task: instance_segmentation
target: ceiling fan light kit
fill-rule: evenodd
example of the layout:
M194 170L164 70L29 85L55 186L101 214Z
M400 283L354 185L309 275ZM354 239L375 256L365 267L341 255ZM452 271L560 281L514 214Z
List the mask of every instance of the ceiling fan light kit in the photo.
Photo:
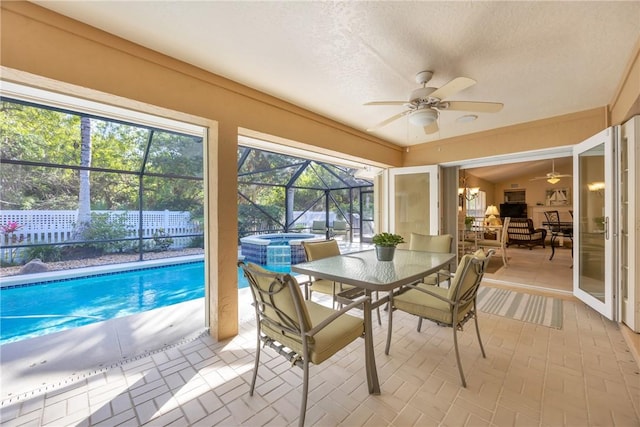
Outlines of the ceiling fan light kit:
M412 125L422 127L426 134L431 134L439 131L437 120L441 111L464 111L493 113L501 110L504 105L500 103L468 101L442 101L456 93L474 85L476 81L466 77L459 77L455 78L439 88L425 86L432 79L433 71L421 71L416 74L416 82L423 86L412 91L408 101L376 101L367 103L364 105L403 105L406 110L388 118L371 128L366 130L370 131L378 129L404 116L408 116L408 120ZM458 121L463 123L475 120L479 116L469 115Z
M566 177L571 177L571 175L567 174L562 174L555 171L555 161L556 160L552 159L552 171L546 174L546 176L536 177L531 179L531 181L539 180L544 179L550 184L554 184L558 183L561 179L559 178Z
M430 125L437 120L438 116L437 112L430 108L421 108L423 109L418 109L410 113L408 119L410 123L416 126L425 127Z
M550 178L549 179L548 177L547 182L551 184L555 184L559 182L560 180L560 178L554 177Z

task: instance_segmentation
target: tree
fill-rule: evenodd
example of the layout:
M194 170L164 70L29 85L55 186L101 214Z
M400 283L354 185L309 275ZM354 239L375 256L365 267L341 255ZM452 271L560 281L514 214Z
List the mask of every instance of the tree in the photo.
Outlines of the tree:
M84 229L90 225L91 221L91 196L90 171L87 169L79 169L79 185L78 208L78 219L76 227L76 234L81 235ZM91 122L90 117L82 116L80 124L81 129L80 162L80 166L87 168L91 166Z

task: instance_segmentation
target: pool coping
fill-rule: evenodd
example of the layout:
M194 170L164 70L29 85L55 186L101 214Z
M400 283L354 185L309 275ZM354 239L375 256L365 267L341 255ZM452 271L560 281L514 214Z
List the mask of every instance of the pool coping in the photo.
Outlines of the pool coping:
M180 257L162 258L144 261L135 261L123 263L111 264L52 271L30 274L0 277L0 289L24 285L63 280L80 277L93 276L103 274L142 269L166 266L193 262L204 261L204 254L199 254Z
M241 243L247 243L259 245L268 246L271 242L270 238L274 239L281 238L287 238L291 239L290 245L300 245L302 241L324 240L324 237L319 237L317 235L310 233L269 233L271 234L255 235L242 237L240 240Z

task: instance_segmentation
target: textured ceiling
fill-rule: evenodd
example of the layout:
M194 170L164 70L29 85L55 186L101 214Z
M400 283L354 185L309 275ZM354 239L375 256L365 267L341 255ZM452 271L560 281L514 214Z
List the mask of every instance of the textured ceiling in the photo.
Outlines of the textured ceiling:
M553 164L551 159L502 164L489 167L469 168L465 169L466 174L472 175L492 183L504 183L513 180L520 180L523 176L536 177L544 177L554 169L556 173L572 175L573 171L572 157L563 157L559 158L555 158Z
M406 116L376 131L375 135L400 145L406 146L604 106L611 101L640 33L640 2L355 2L332 2L122 1L35 1L42 6L321 114L358 129L364 130L403 110L403 106L362 106L370 100L407 100L410 92L418 86L414 78L419 70L433 70L435 75L428 86L439 87L457 76L473 77L477 84L452 96L450 100L490 101L504 103L500 113L479 113L476 121L464 124L455 122L465 112L445 111L439 117L440 131L430 136L408 123Z

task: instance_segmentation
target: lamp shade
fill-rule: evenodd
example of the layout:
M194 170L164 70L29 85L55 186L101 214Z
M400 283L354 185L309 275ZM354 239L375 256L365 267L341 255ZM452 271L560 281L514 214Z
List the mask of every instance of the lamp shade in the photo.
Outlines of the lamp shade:
M437 112L430 108L421 108L414 111L409 115L408 119L411 124L418 126L425 127L431 125L437 118Z
M559 182L560 180L560 179L556 177L551 177L553 178L549 178L548 177L547 182L551 184L555 184Z
M496 206L494 205L489 205L486 210L485 215L488 216L490 215L499 216L499 212Z

